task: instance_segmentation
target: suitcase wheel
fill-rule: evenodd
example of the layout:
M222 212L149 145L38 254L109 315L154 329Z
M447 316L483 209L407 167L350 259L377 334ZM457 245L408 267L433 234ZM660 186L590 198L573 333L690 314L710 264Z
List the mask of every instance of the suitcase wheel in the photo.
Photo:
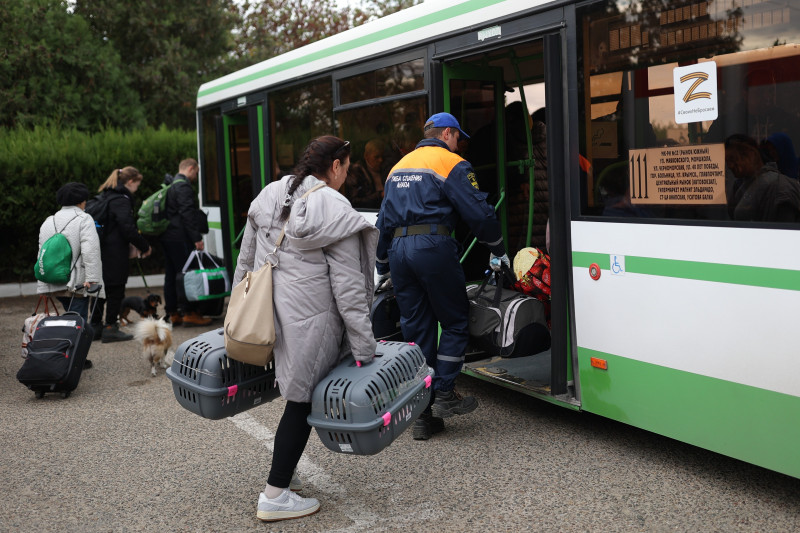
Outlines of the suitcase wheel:
M64 392L63 394L62 392L62 397L65 399L69 397L71 393L72 392Z
M35 391L35 397L38 399L43 399L45 394L44 391Z

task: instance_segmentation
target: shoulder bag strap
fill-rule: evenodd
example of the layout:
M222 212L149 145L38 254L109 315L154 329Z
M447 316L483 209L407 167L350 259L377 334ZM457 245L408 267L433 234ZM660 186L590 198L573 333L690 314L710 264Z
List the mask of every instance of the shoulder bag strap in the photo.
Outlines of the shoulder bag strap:
M306 198L313 192L327 185L324 183L319 183L310 189L299 198L301 199ZM288 218L282 229L280 235L276 241L276 245L275 250L279 248L282 242L283 238L285 234L285 230L288 224Z

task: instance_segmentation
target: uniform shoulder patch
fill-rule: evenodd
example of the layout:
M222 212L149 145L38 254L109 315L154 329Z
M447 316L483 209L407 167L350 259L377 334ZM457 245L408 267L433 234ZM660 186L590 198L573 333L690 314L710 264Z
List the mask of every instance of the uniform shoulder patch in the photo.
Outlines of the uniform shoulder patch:
M479 189L475 174L474 172L470 172L467 174L467 178L472 185L475 189Z

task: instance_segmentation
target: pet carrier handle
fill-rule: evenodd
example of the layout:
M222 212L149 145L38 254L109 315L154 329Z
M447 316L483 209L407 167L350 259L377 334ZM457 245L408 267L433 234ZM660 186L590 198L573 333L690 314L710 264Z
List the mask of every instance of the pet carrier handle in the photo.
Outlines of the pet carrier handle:
M384 355L383 351L378 350L376 346L376 350L373 359L373 361L375 357L381 357ZM384 339L380 339L377 344L379 345L379 346L388 342ZM356 363L357 367L361 367L364 363L360 361L356 360ZM413 346L416 344L413 342L409 342L406 344ZM392 341L395 342L397 341Z
M347 430L355 432L374 430L387 425L386 419L390 422L395 413L403 408L421 391L426 388L427 380L421 380L395 399L393 407L383 414L371 421L362 423L355 423L347 424ZM324 429L342 431L342 422L337 420L333 421L321 420L317 418L313 418L308 423L319 429Z

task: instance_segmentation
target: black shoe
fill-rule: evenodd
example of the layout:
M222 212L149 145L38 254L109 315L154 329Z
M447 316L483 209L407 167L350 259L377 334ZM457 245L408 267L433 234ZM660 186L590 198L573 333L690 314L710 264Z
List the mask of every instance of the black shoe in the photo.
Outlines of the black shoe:
M415 420L412 432L412 436L414 440L428 440L433 435L442 432L445 428L443 419L438 417L434 417L430 411L426 411L421 414L419 418Z
M119 330L117 323L113 325L105 326L102 331L101 337L102 343L106 343L123 341L127 341L133 339L133 335L127 334Z
M86 359L83 368L84 370L89 369L93 367L91 360Z
M93 332L93 341L101 340L101 339L103 328L102 324L93 324L91 325Z
M473 411L477 408L478 404L477 400L472 396L463 397L453 389L453 390L445 392L437 390L435 400L432 406L432 413L434 417L447 418L457 415L467 414Z

